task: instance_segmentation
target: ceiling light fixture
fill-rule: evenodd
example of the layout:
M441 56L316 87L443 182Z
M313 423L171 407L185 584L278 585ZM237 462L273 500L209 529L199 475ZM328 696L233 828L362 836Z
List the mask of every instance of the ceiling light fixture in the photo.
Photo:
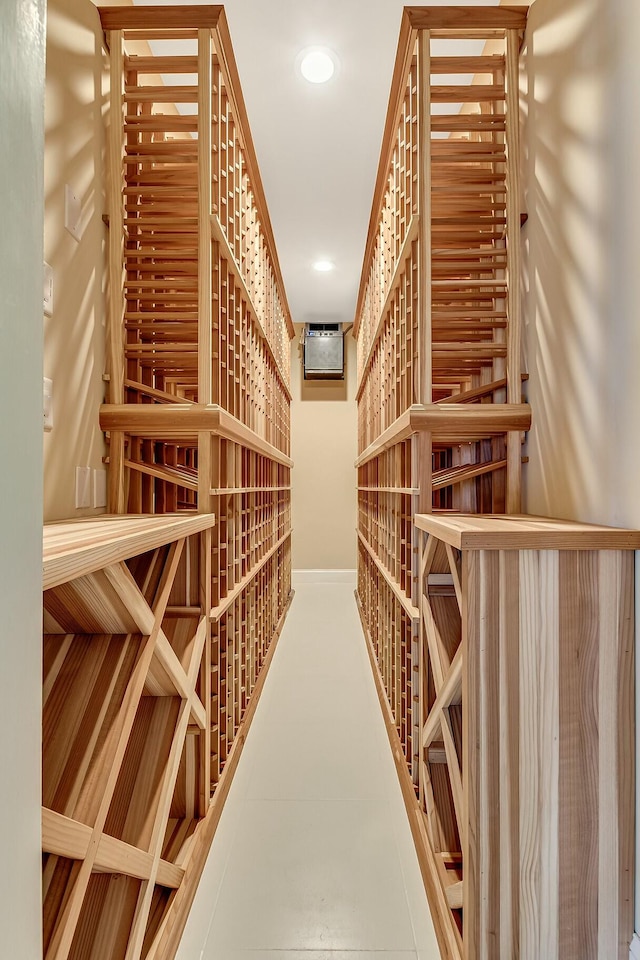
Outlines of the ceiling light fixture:
M335 71L336 63L335 57L330 51L325 48L314 47L303 51L300 57L300 70L304 78L310 82L316 84L324 83L331 79Z
M332 271L334 269L334 265L331 261L325 260L318 260L313 264L313 268L315 271L323 273Z

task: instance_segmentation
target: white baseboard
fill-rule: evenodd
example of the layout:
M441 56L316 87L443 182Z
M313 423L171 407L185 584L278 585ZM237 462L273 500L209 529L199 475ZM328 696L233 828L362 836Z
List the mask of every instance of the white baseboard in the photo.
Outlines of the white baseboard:
M634 933L634 936L630 946L630 951L629 956L630 960L640 960L640 938L637 933Z
M350 569L294 569L292 572L292 585L295 590L295 586L306 584L345 584L355 588L357 581L357 575L356 570Z

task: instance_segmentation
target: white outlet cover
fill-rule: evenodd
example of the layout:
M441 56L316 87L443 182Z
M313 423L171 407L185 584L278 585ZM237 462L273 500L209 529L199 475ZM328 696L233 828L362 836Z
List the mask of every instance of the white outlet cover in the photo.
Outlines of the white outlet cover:
M75 505L76 509L91 507L91 467L87 467L77 466L75 478Z
M43 378L43 424L45 432L50 432L53 428L53 387L52 380L48 378Z
M94 508L106 507L107 503L107 473L105 469L94 469L93 474L93 504Z
M79 242L81 238L81 228L82 208L81 199L74 191L70 185L66 183L65 188L65 220L64 224L69 233Z
M53 268L45 261L43 264L43 306L44 314L49 317L53 316L54 298L54 279Z

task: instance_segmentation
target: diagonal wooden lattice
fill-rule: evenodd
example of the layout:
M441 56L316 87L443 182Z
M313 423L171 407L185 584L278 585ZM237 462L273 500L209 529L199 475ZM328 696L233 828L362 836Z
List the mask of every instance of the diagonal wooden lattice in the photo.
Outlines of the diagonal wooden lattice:
M460 559L452 548L433 537L424 537L420 561L420 611L421 623L420 702L421 708L419 801L425 813L428 835L434 853L438 879L448 905L457 921L453 930L460 938L463 922L457 912L462 910L462 840L465 828L465 810L462 777L462 674L463 660L462 637L462 595Z
M45 957L116 957L128 942L126 957L139 957L161 916L160 906L183 881L185 859L196 822L206 814L209 794L208 706L203 695L209 654L208 589L201 560L210 548L211 516L181 520L127 519L58 524L45 528L44 614L43 765L44 939ZM171 839L178 833L183 838L179 846Z
M168 937L177 920L172 907L177 896L193 895L193 873L202 867L201 855L221 808L217 792L209 799L244 720L274 636L282 621L289 595L287 559L277 552L223 614L211 617L210 555L213 517L193 515L189 518L161 517L96 519L45 527L44 587L43 756L44 949L47 960L91 958L158 958L166 956Z

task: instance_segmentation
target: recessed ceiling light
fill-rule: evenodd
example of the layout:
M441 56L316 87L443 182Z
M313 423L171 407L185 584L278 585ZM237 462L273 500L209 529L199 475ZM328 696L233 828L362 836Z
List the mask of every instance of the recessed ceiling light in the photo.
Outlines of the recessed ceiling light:
M331 261L325 260L317 260L313 265L313 269L318 272L329 272L334 269L334 265Z
M306 50L302 52L300 62L300 70L304 78L312 83L318 84L327 82L333 75L335 71L335 57L328 49L315 47Z

